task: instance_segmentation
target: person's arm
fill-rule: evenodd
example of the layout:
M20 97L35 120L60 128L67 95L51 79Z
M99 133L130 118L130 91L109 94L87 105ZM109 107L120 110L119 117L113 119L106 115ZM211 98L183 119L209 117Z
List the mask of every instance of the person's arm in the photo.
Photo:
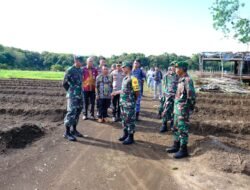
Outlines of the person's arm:
M195 107L196 101L196 96L195 89L193 83L193 82L189 77L188 80L185 81L185 86L187 94L187 104L191 113L192 113Z
M99 86L100 86L99 77L97 77L96 80L96 85L95 83L96 89L95 88L96 94L96 99L98 100L100 96L98 95L100 95Z
M111 73L108 77L110 81L110 86L111 98L114 98L112 97L113 87L113 76L112 78Z
M113 92L112 91L111 96L115 96L119 94L122 94L124 92L121 90L117 91Z
M110 74L111 84L113 89L113 70Z
M146 78L146 74L142 69L142 80L143 82Z
M95 68L94 67L95 79L96 79L98 75L98 70Z
M166 88L167 86L166 87L167 81L167 74L165 74L163 78L163 87Z
M63 86L66 91L68 91L69 87L72 86L71 73L69 69L68 71L66 71L63 82Z

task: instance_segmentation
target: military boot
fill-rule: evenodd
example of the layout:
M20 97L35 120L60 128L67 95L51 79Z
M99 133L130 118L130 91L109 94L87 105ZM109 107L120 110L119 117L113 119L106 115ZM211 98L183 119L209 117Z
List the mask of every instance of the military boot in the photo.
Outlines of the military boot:
M64 138L68 139L70 141L76 141L76 139L70 132L70 127L66 127L66 132L64 134Z
M117 140L121 141L124 141L128 136L128 131L124 129L123 131L123 135Z
M165 125L164 123L160 129L160 133L163 133L168 131L166 123Z
M136 121L139 121L139 112L136 112Z
M172 147L168 149L167 150L168 153L175 153L179 151L180 147L180 142L178 141L174 141L174 143Z
M76 125L73 125L72 129L71 134L76 137L83 137L83 135L79 132L76 130Z
M174 158L179 159L189 156L188 155L187 145L182 145L180 149L174 156Z
M125 145L129 145L134 143L134 134L129 134L125 141L123 141L124 146Z

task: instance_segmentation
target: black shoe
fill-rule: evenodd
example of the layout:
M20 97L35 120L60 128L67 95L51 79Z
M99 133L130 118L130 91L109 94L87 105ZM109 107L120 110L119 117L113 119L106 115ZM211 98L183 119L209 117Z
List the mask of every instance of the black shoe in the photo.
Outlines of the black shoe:
M133 134L129 134L128 136L123 142L124 145L129 145L134 143L134 135Z
M190 156L188 154L187 145L182 145L180 149L174 156L174 158L179 159L184 158Z
M168 153L175 153L179 151L180 147L180 142L178 141L179 142L175 141L174 142L174 143L172 147L168 149L167 150Z
M168 131L167 126L166 125L162 125L162 127L160 129L160 133L163 133Z
M73 130L72 132L71 130L71 134L76 137L83 137L83 135L79 132L77 130Z
M70 132L73 136L78 137L83 137L83 135L79 132L78 132L76 128L77 126L78 125L74 125L73 124L72 129Z
M123 136L122 136L117 140L121 141L124 141L128 136L128 131L126 130L123 131Z
M76 141L77 139L70 133L65 132L64 137L65 138L69 140L70 141Z
M139 121L139 112L136 112L136 121Z

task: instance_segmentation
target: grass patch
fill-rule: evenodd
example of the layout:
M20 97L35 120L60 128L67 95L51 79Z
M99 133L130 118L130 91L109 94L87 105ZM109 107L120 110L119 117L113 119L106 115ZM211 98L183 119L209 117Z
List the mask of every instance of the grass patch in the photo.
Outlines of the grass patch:
M53 80L62 80L64 76L64 72L45 71L31 71L13 70L0 70L0 78L4 79L17 78L32 79L36 79Z

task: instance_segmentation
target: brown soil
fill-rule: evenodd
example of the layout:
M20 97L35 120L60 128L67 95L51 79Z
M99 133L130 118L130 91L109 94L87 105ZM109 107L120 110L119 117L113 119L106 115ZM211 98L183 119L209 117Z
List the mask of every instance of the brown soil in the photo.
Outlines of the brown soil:
M148 96L143 98L141 117L141 121L137 123L136 144L129 146L123 146L117 139L121 132L121 125L117 123L98 124L94 121L80 121L79 130L90 136L79 140L75 143L68 142L62 136L64 130L63 121L66 106L65 93L59 81L23 80L14 79L12 80L0 80L0 185L1 189L112 189L221 189L249 189L250 182L250 96L244 95L234 95L199 93L197 100L197 107L191 118L190 141L189 145L190 157L182 160L175 160L164 151L172 142L171 134L159 134L160 121L156 116L158 101L154 101Z

